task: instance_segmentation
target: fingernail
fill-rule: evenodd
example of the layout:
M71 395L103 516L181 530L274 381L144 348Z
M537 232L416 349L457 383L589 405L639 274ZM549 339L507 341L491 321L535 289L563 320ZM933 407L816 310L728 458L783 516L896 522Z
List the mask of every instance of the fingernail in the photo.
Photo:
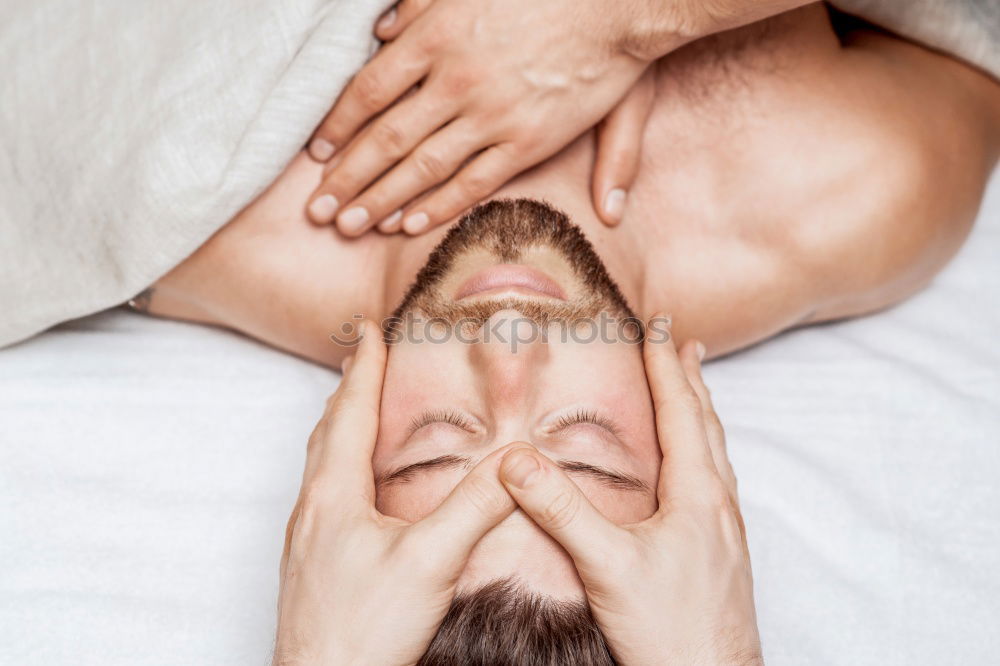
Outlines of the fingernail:
M624 212L626 200L626 193L624 189L616 188L609 191L606 196L604 202L604 210L608 217L615 221L621 221Z
M354 359L353 354L345 358L342 362L342 376L346 375L349 371Z
M397 11L395 7L393 7L378 21L377 30L385 30L392 26L397 17Z
M340 203L333 195L325 194L312 201L308 209L309 215L315 222L325 224L333 220Z
M330 159L333 155L335 151L335 147L332 143L321 138L316 138L310 143L309 148L310 155L317 161L324 162Z
M703 343L698 340L695 345L696 354L699 360L699 361L703 360L706 354L706 349Z
M408 216L403 222L403 226L406 232L412 234L416 234L422 232L429 224L429 218L426 213L420 212Z
M355 232L359 231L368 223L369 217L369 212L363 207L356 206L348 209L339 215L338 219L338 223L341 229L346 232Z
M527 487L531 480L536 476L540 469L539 464L531 454L523 451L517 451L509 454L505 457L502 465L504 478L516 487L523 489Z
M378 229L385 233L394 233L399 230L402 217L402 210L400 209L393 213L378 224Z

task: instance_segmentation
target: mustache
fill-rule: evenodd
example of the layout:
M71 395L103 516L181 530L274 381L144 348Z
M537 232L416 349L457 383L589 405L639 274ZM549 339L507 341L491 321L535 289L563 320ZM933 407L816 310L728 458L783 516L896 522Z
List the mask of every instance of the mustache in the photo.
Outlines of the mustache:
M415 309L432 319L440 319L454 326L460 322L480 326L499 312L510 310L515 311L540 326L545 326L554 321L563 321L571 323L594 319L605 309L601 301L591 297L569 301L553 301L514 297L507 297L466 302L454 301L427 294L415 303Z

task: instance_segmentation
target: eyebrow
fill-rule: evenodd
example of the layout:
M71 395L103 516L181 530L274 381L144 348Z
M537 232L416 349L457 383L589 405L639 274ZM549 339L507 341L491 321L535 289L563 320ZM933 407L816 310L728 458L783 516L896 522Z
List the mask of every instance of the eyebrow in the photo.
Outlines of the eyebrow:
M623 490L644 492L650 489L644 481L628 473L580 461L562 459L555 462L559 467L568 473L584 476L595 479L610 488ZM376 478L376 486L380 487L387 484L408 482L418 473L423 471L463 468L467 469L473 466L473 460L467 456L445 455L420 461L397 468Z

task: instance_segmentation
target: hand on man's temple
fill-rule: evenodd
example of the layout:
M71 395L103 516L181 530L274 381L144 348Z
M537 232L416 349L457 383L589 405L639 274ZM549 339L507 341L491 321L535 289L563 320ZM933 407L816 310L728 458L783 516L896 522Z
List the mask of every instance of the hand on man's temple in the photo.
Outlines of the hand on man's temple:
M599 217L610 225L619 222L625 209L627 189L637 168L639 143L653 97L651 79L626 98L651 61L699 37L744 24L805 4L805 0L695 2L650 0L628 3L515 0L403 0L378 23L376 34L388 42L350 82L311 140L310 155L323 162L338 154L337 161L309 200L308 213L317 224L336 221L340 232L355 236L378 224L380 230L419 233L448 220L488 196L512 177L552 156L604 118L610 138L602 139L594 179L594 203Z
M429 516L413 524L377 512L371 458L376 439L386 352L378 327L366 322L364 338L309 442L302 490L288 526L281 571L275 664L416 663L430 644L455 595L457 581L476 542L518 506L569 552L584 584L590 608L618 662L625 664L759 664L760 656L748 555L733 473L726 456L724 437L700 374L700 345L688 343L678 356L672 342L645 344L645 364L656 412L657 432L663 456L657 492L659 511L642 523L620 527L604 518L559 467L527 443L512 443L485 457Z
M619 526L603 518L563 470L526 443L506 454L501 465L501 477L522 510L568 551L583 582L591 610L617 660L623 664L705 666L762 664L753 597L751 572L743 522L739 511L735 478L726 454L724 434L701 376L698 343L688 343L678 355L671 343L645 345L645 364L656 411L657 430L663 458L657 490L659 509L652 517L635 525Z
M329 399L324 415L310 438L301 493L289 521L281 565L275 664L408 664L417 662L436 632L454 597L456 583L472 548L483 535L513 511L515 504L498 479L498 467L507 446L486 457L458 484L436 511L414 524L382 515L374 508L375 492L371 461L377 433L386 351L378 326L367 324L362 342L336 393Z

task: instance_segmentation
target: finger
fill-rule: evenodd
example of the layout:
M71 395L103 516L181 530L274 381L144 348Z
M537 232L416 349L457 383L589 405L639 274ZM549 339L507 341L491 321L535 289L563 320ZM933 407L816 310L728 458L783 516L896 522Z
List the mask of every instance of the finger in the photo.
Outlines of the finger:
M718 480L705 432L699 399L686 377L671 336L654 342L648 335L643 348L646 373L654 405L658 438L663 458L657 492L662 509L672 499L700 495L710 483ZM666 318L657 314L650 322L650 329L654 320Z
M715 467L734 503L738 503L736 478L727 451L724 430L712 403L710 392L703 380L701 364L705 354L705 346L699 341L690 341L681 349L681 361L690 384L698 396L701 406L703 421L710 449Z
M354 360L354 354L350 354L341 361L341 381L332 395L328 397L322 416L313 430L308 441L305 468L303 475L302 487L306 487L315 476L316 469L326 445L331 418L328 418L332 407L340 392L340 387L344 386L344 380L348 375Z
M329 401L318 431L320 435L315 450L315 461L313 477L307 485L320 488L322 492L336 493L345 497L361 497L372 501L374 497L374 484L371 459L378 431L379 411L387 352L378 326L371 321L362 321L362 338L349 368L335 394Z
M403 230L410 234L422 233L457 216L494 192L516 174L532 165L514 157L508 144L502 144L488 148L472 160L444 185L411 208L404 217Z
M471 551L483 535L512 513L517 505L499 479L499 463L513 444L492 453L477 464L452 491L435 511L405 530L404 540L411 547L406 550L424 559L432 559L432 568L456 577L466 562Z
M457 120L426 140L398 165L382 177L347 206L342 216L338 218L338 227L348 235L355 235L343 228L341 217L351 214L353 210L364 211L363 216L376 220L381 220L454 174L470 156L481 147L481 138L472 134L468 123Z
M418 49L414 49L401 42L393 42L383 47L349 82L329 113L317 129L309 146L309 153L315 160L324 161L330 159L338 147L346 146L351 137L369 120L396 100L425 76L429 66L428 58Z
M622 547L629 535L627 531L606 519L590 502L571 479L549 459L525 443L506 454L501 462L500 478L507 490L524 512L542 529L562 545L570 555L583 576L588 576L601 571L615 556L616 550Z
M654 81L651 69L645 74L610 113L598 127L595 165L592 183L592 193L595 210L604 223L612 226L619 223L624 215L628 192L639 169L644 131L655 97Z
M322 182L310 197L309 215L313 222L324 224L331 222L336 213L338 229L347 236L359 235L380 221L389 211L373 212L351 201L384 172L405 157L417 146L451 118L452 113L446 98L437 94L432 87L428 87L398 103L370 125L344 150L339 164L324 175ZM448 156L457 165L443 177L449 176L468 155L467 153L459 159ZM394 207L399 207L408 200L403 200Z
M377 228L380 232L387 234L393 234L399 232L402 227L402 209L398 209L378 223Z
M402 0L383 14L376 25L375 34L380 40L387 41L394 39L401 33L431 4L431 0Z

